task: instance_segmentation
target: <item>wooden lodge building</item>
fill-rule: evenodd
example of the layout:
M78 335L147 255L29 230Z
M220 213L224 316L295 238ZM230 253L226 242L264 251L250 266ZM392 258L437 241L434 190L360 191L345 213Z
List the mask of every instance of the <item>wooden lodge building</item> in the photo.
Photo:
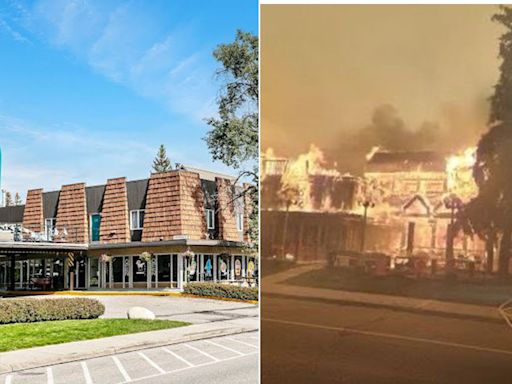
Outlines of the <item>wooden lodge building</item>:
M234 178L210 172L188 168L153 174L147 179L128 181L124 177L109 179L105 185L87 186L83 183L64 185L57 191L46 192L41 189L28 190L25 206L0 207L0 290L53 289L118 289L181 288L188 281L213 281L242 283L253 280L257 263L255 257L247 252L249 216L251 209L249 197L232 198L245 186L234 185Z

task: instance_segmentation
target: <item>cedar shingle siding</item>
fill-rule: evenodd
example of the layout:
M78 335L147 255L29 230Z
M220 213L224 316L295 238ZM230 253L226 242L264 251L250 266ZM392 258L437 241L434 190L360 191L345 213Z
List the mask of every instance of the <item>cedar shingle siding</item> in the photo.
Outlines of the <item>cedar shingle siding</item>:
M128 212L128 203L126 183L126 178L122 178L108 179L103 198L103 203L101 215L100 232L100 243L124 243L130 241L130 236Z
M28 190L26 201L23 217L23 227L30 230L34 232L43 232L44 228L43 209L43 189Z
M62 186L59 197L56 221L56 227L60 234L55 237L54 241L80 243L88 243L89 238L88 233L85 185L84 183L79 183L75 184L67 185ZM67 237L62 233L65 228L67 232Z
M198 174L181 170L152 174L148 184L142 241L149 241L172 240L175 235L187 235L189 239L204 239L206 235L206 221L204 211L204 198L200 180Z
M218 199L219 237L224 240L235 241L242 241L240 231L237 231L236 224L235 209L233 187L231 181L223 178L216 178Z

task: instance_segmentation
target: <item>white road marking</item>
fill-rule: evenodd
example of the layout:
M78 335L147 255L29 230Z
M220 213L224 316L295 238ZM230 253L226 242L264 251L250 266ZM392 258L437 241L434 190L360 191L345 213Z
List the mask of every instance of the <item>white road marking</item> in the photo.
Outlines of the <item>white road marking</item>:
M131 382L132 380L117 357L118 356L112 356L112 358L116 365L118 369L122 375L125 380L125 382Z
M438 345L459 348L473 350L483 352L488 352L508 355L512 355L512 350L508 350L464 344L452 342L414 337L401 335L359 330L355 329L341 327L327 326L315 324L290 321L276 319L262 318L262 321L272 322L291 325L320 329L344 332L363 335L394 339Z
M12 374L11 376L10 374L6 376L5 379L5 384L11 384L12 380Z
M54 382L53 372L51 367L48 367L47 370L47 383L49 384L53 384Z
M258 346L248 343L232 338L228 337L225 339L232 341L237 342L241 344L255 348L259 348Z
M198 365L190 366L169 371L162 374L160 373L147 376L135 379L131 381L133 383L165 375L179 372L198 368L210 365L218 364L223 362L241 358L246 357L257 354L259 352L253 352L240 356L235 356L221 360L215 361L211 361ZM126 381L119 384L124 384L129 383Z
M138 352L139 355L144 359L153 367L161 373L165 373L165 370L164 370L154 362L147 356L143 353L142 352Z
M188 344L182 344L187 347L189 347L188 348L198 352L203 355L209 358L214 360L215 361L219 361L219 359L199 349Z
M204 342L221 348L229 351L239 355L245 355L241 352L236 350L225 346L209 340L204 340Z
M81 362L81 365L83 372L86 384L93 384L93 381L90 374L89 370L85 361Z
M191 363L174 352L164 347L162 349L166 352L170 354L181 361L188 365L190 367L194 367L195 365Z

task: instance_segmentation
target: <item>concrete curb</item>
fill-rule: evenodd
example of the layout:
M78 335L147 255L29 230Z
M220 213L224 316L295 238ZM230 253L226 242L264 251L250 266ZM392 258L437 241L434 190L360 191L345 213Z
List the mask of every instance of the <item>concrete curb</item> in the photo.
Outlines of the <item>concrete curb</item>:
M172 330L155 331L90 340L40 347L9 352L0 353L0 375L31 369L107 356L139 350L200 340L255 331L258 331L258 327L250 326L234 326L232 321L224 327L206 330L194 330L194 328L204 326L205 324L194 325L181 328L192 331L177 337L172 337ZM121 337L131 336L133 341L126 343L116 343ZM95 343L105 344L94 348ZM58 352L63 346L66 352ZM160 337L166 333L171 333L166 337ZM44 353L42 349L48 349L49 353ZM30 358L30 354L37 355Z
M264 296L279 298L294 299L308 301L321 302L329 304L346 305L374 308L383 308L391 310L414 313L451 318L460 319L470 319L498 324L502 324L503 320L498 316L486 316L475 314L465 314L454 312L440 310L430 309L421 306L413 307L403 306L395 304L394 305L383 303L371 303L362 301L342 299L324 298L319 298L277 293L263 293Z

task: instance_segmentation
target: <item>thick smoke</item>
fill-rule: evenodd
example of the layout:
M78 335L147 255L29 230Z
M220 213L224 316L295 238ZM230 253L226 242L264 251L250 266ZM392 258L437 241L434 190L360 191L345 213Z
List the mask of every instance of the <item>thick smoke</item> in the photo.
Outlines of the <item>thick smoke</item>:
M419 127L413 128L409 127L400 114L397 108L389 104L384 104L375 108L369 124L361 129L351 133L340 129L340 135L339 146L327 150L330 157L335 160L340 171L359 174L364 170L365 156L373 147L378 146L383 149L393 151L435 151L448 154L458 151L468 146L476 145L479 137L485 129L486 110L484 104L478 108L465 108L455 105L448 105L443 108L442 115L437 122L424 121Z

